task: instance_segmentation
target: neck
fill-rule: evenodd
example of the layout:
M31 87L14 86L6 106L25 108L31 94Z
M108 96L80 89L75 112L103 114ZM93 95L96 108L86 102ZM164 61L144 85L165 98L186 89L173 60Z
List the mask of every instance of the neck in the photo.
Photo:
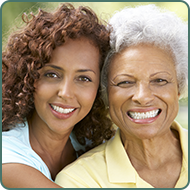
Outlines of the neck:
M48 167L52 176L52 179L54 179L57 173L67 165L76 159L76 154L73 148L69 137L71 132L71 128L70 130L66 130L60 134L61 133L57 133L49 128L42 120L35 119L35 116L28 121L29 125L29 135L30 143L32 148L41 158Z
M149 169L153 169L154 170L166 164L169 160L181 157L181 150L179 141L174 135L171 130L167 130L169 131L163 135L158 136L151 139L142 139L132 138L130 139L127 135L127 139L124 134L121 133L121 137L126 151L128 155L131 162L135 168L140 170L141 168L146 167Z
M29 133L30 141L31 145L35 145L34 148L35 150L36 148L36 146L43 151L48 152L62 152L69 138L71 131L66 131L63 133L61 135L53 131L43 122L36 122L36 121L32 119L28 121L29 125Z

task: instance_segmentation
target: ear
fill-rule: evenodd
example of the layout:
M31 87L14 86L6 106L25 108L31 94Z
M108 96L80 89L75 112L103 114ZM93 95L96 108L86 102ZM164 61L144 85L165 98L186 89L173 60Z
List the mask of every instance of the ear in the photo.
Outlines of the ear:
M39 79L35 79L34 84L33 83L34 88L37 88L37 84Z
M36 80L35 80L33 85L36 89L37 83L36 85Z
M177 85L178 91L178 98L179 100L181 93L180 95L179 88L179 84Z

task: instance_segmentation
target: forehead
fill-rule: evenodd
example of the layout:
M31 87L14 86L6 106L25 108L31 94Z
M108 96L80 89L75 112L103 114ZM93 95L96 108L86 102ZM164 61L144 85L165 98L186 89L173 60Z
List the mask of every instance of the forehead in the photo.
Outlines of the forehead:
M100 56L99 50L89 39L84 37L85 38L74 39L76 40L69 39L63 44L62 45L55 48L55 50L53 50L52 56L49 63L52 64L61 65L70 64L74 64L74 63L79 66L87 65L91 67L96 66L94 67L99 66L99 62Z
M172 58L171 54L159 48L152 45L137 45L139 46L134 46L127 48L124 49L119 53L114 56L110 64L109 71L109 73L126 72L134 71L137 72L145 72L142 70L150 71L151 68L154 73L154 70L158 69L171 70L172 72L175 71L175 67L173 58Z

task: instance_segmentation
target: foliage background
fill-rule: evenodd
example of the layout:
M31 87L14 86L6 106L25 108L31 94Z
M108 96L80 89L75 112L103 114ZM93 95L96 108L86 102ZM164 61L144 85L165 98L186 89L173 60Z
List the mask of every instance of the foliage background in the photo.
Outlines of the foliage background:
M39 8L48 11L52 11L56 9L62 2L6 2L1 6L2 12L2 46L6 45L6 43L8 39L9 34L14 31L21 27L21 26L25 24L22 22L22 15L25 11L26 14L30 14L31 11L33 14L37 14ZM71 2L76 6L81 6L79 5L87 6L91 7L97 14L99 17L107 21L108 21L115 11L120 10L126 6L134 6L142 4L150 4L150 2ZM188 6L183 2L151 2L151 4L156 4L156 5L170 10L174 12L185 21L188 21ZM188 98L180 100L180 106L179 113L176 119L183 127L188 128Z

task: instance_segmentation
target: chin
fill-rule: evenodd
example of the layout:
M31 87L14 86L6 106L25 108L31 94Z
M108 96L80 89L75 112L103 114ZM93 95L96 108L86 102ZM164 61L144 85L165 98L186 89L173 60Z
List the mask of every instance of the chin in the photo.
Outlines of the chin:
M141 140L152 139L158 136L158 131L153 129L154 130L150 130L150 128L146 129L145 131L145 129L141 130L143 129L136 131L138 132L134 132L134 136L137 136L135 137Z

